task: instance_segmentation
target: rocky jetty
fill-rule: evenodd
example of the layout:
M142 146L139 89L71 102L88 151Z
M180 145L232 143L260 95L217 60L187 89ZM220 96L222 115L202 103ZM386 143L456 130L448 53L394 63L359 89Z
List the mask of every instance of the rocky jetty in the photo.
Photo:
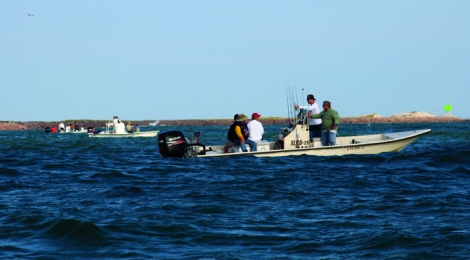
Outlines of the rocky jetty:
M16 130L39 129L45 129L46 127L50 127L54 126L58 127L61 122L62 122L66 125L72 123L77 126L86 128L91 127L100 128L104 128L106 123L110 121L102 120L65 120L67 121L59 121L47 122L41 121L19 122L0 122L0 130ZM153 121L131 121L132 125L147 126ZM128 121L122 121L127 124Z
M341 124L350 123L404 123L427 122L455 122L470 121L469 119L464 119L452 116L434 116L427 113L419 112L409 112L411 113L398 114L390 117L386 117L375 114L358 117L344 117L340 118ZM218 120L160 120L156 122L148 120L144 121L131 121L132 125L138 124L140 126L148 126L151 124L170 126L194 126L217 125L229 125L234 121L231 119L220 119ZM47 127L58 126L60 122L47 122L36 121L32 122L0 122L0 130L16 130L39 129L44 129ZM100 128L104 126L107 121L103 120L77 120L74 122L73 120L63 121L66 124L73 122L76 125L87 128L90 127ZM266 125L277 124L286 124L292 121L288 119L260 119L261 122ZM123 120L126 125L128 121Z

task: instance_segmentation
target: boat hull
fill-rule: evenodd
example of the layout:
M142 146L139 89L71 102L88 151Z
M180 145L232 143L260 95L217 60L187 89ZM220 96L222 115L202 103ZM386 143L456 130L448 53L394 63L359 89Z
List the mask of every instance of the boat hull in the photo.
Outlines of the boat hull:
M117 134L109 133L100 133L96 134L90 133L88 135L89 137L98 138L118 138L137 137L154 137L158 135L159 131L146 131L148 132L130 133L115 133Z
M300 155L323 156L339 156L357 154L377 154L387 152L398 152L414 141L420 136L430 132L430 129L410 131L389 134L364 136L341 137L337 138L337 146L328 146L312 147L289 149L283 149L275 150L271 149L267 151L251 152L226 153L208 152L204 155L197 155L197 157L212 157L235 156L247 156L249 155L259 157L275 157ZM220 146L208 146L207 149L220 150ZM269 147L273 148L273 143L271 142Z

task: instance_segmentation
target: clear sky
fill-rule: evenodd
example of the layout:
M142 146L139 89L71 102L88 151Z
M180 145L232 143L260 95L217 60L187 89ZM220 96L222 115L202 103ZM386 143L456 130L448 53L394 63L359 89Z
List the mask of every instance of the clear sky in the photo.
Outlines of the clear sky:
M444 116L444 105L449 101L453 108L452 115L470 119L470 1L407 1L313 1L240 0L236 1L215 0L159 1L99 1L95 0L65 1L16 1L0 0L0 120L37 121L57 121L69 119L111 119L114 114L125 120L210 119L232 118L235 113L251 114L256 111L263 116L288 116L286 88L294 88L300 104L306 103L304 95L314 94L318 103L328 99L342 117L376 113L383 116L415 111Z

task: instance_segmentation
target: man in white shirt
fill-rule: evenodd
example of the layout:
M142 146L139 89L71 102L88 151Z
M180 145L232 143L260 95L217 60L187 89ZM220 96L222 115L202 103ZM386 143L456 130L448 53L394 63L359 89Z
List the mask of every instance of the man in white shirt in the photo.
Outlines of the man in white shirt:
M113 134L116 134L117 132L117 130L119 122L118 116L114 116L113 119L113 125L112 123L113 129Z
M259 120L260 115L257 113L253 113L252 115L252 119L247 125L248 130L249 134L249 139L255 142L259 142L262 141L262 136L264 133L264 129L261 123Z
M310 138L312 142L314 137L321 137L321 128L322 120L320 119L314 119L309 117L308 120L310 134ZM295 105L295 109L302 108L300 109L304 109L308 110L306 112L310 114L319 114L320 112L319 108L315 101L314 95L310 94L307 97L308 106L301 106Z

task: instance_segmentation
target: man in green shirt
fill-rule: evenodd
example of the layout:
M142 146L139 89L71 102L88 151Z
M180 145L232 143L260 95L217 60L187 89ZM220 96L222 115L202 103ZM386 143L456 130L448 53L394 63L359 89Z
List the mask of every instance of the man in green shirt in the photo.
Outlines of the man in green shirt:
M337 110L331 109L331 103L328 101L323 101L323 111L318 114L308 114L306 115L312 118L322 118L322 142L323 146L329 146L336 145L336 133L340 120Z

